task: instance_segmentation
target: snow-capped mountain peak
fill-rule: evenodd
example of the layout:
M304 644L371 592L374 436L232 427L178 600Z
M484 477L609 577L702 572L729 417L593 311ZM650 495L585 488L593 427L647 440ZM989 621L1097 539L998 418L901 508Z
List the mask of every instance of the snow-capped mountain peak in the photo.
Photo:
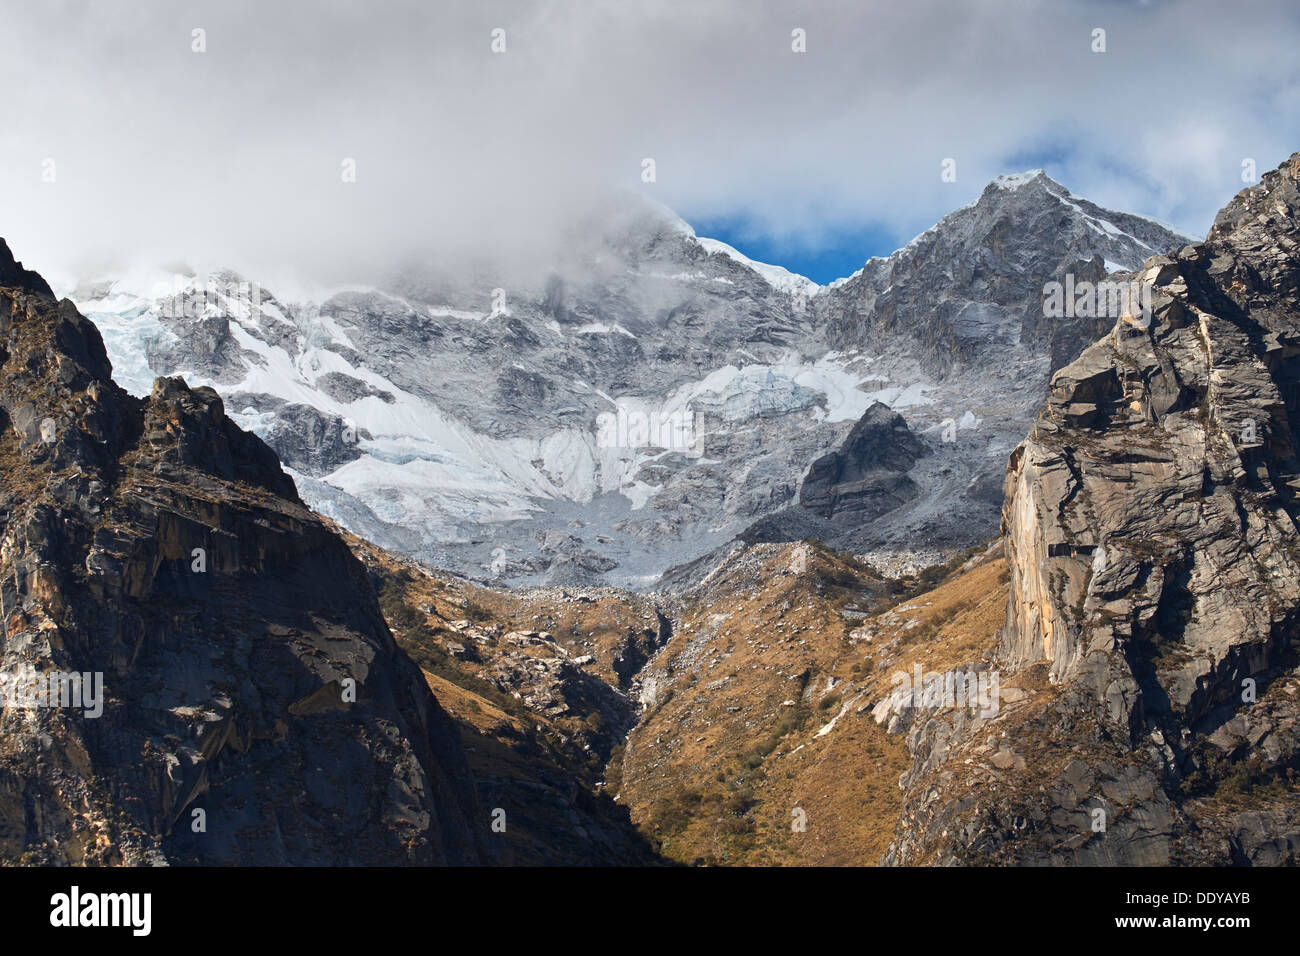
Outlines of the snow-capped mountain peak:
M366 538L450 568L527 583L579 580L642 586L775 516L762 533L809 535L859 548L911 535L949 544L993 532L998 506L991 489L1042 397L1051 368L1079 342L1042 318L1041 285L1063 268L1133 267L1150 254L1182 245L1182 239L1140 217L1102 210L1035 171L992 183L975 203L953 212L890 257L870 259L858 274L827 287L703 237L664 207L637 205L578 235L563 262L538 279L496 262L469 274L409 269L375 286L343 289L303 302L227 274L212 293L189 275L132 288L139 276L80 288L78 306L100 327L120 382L142 395L157 375L178 375L220 391L233 418L275 447L308 502ZM875 402L888 405L941 454L918 456L898 508L871 525L847 527L798 510L798 491L811 463L835 448Z

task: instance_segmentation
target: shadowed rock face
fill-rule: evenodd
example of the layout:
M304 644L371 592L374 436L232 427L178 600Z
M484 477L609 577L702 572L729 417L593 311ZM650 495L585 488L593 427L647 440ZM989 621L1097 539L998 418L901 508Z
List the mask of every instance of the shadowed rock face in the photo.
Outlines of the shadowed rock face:
M57 303L40 277L21 268L0 241L0 592L4 674L34 669L103 674L102 715L93 718L79 708L6 708L0 715L0 856L49 863L356 864L471 863L480 860L472 789L456 730L387 629L364 570L339 537L304 505L271 449L230 422L215 391L160 378L147 399L132 398L114 384L100 334L67 300Z
M1045 706L959 727L935 719L909 739L914 757L904 819L888 859L1039 863L1295 863L1300 837L1295 771L1300 767L1300 675L1295 632L1300 609L1297 431L1300 415L1300 165L1299 153L1223 209L1205 243L1147 260L1139 277L1153 286L1151 327L1127 318L1054 377L1048 406L1009 463L1003 524L1012 586L1000 655L1004 668L1042 668L1053 686ZM1029 766L977 781L960 769L962 761L996 738L1021 749Z
M894 508L915 495L916 487L906 474L920 456L928 453L926 446L912 434L902 416L880 403L874 403L856 424L839 449L813 462L800 490L799 504L825 518L844 518L858 522L869 520Z

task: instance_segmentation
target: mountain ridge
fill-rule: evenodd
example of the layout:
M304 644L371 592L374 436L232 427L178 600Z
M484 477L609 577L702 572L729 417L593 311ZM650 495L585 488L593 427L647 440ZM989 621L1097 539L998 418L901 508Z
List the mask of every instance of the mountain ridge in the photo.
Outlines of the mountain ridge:
M29 663L105 673L104 722L58 709L39 711L34 725L0 714L0 842L24 862L516 862L746 864L1293 864L1300 839L1294 796L1300 757L1300 666L1292 640L1300 612L1300 154L1228 204L1206 242L1147 258L1134 275L1152 288L1152 322L1128 314L1052 376L1045 404L1005 463L1001 536L928 569L888 569L814 541L729 542L670 593L647 595L576 585L511 592L427 569L335 529L306 509L272 449L230 422L217 391L161 376L141 399L115 386L108 354L94 326L0 253L0 271L26 284L0 288L3 538L0 563L7 671ZM952 465L896 412L875 401L809 470L801 505L816 515L877 510L882 496L920 497L928 464ZM312 808L306 819L280 813L266 841L265 794L301 785ZM343 851L323 838L320 815L356 836ZM486 805L512 821L504 834L484 835ZM546 545L582 563L575 536L555 535ZM217 826L185 832L186 814L200 810ZM954 706L930 692L945 681L964 695ZM365 690L355 703L339 692L352 673ZM380 823L353 813L379 800ZM35 830L23 808L33 800L43 809Z
M455 280L412 274L383 291L341 293L324 303L295 305L263 289L256 318L246 295L188 293L205 317L171 315L175 292L160 300L99 288L85 305L138 392L158 374L178 374L221 390L235 419L273 444L311 505L378 543L432 564L523 585L584 582L650 588L668 568L687 564L770 518L783 528L811 461L840 443L872 402L883 401L906 418L911 429L948 456L931 456L917 485L929 490L888 524L808 530L848 548L894 547L899 537L919 537L937 549L964 547L996 531L995 477L1044 395L1049 365L1072 358L1071 323L1038 319L1041 283L1068 267L1099 279L1107 256L1135 266L1145 249L1090 222L1090 209L1038 188L997 189L944 221L961 223L973 245L957 256L970 271L947 275L939 261L961 237L954 234L940 247L916 246L888 267L911 270L905 297L855 283L799 298L729 254L708 248L679 217L652 205L632 209L586 234L569 258L593 255L601 262L519 287L504 278ZM915 314L936 283L964 305L917 319L917 336L881 337L861 331ZM1010 357L968 347L970 338L997 335L1014 344ZM649 422L668 422L682 446L665 448L651 442ZM957 516L934 503L970 488ZM602 414L632 424L605 435L598 425ZM943 441L946 421L956 422L957 441ZM424 371L430 354L440 356L434 377ZM505 295L495 315L494 289Z

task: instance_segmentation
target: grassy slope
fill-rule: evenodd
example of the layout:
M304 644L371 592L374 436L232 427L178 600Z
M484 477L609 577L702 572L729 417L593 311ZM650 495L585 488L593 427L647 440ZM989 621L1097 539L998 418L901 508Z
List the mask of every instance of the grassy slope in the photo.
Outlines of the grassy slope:
M662 856L683 863L747 865L868 865L877 863L893 836L902 800L898 780L910 762L903 735L890 735L872 718L871 707L892 690L890 675L920 662L925 671L942 670L988 657L1005 616L1007 567L995 551L904 582L888 581L864 564L812 544L753 547L727 563L673 609L676 632L629 686L626 659L653 647L659 620L651 600L610 590L576 595L559 590L530 594L485 590L350 538L374 578L397 641L420 663L437 698L459 723L484 806L509 805L503 863L648 862ZM557 654L590 657L583 671L647 703L638 723L607 764L600 756L592 715L577 710L547 717L492 681L494 654ZM550 635L545 648L507 648L501 635L522 629ZM473 645L477 661L452 653L457 646Z

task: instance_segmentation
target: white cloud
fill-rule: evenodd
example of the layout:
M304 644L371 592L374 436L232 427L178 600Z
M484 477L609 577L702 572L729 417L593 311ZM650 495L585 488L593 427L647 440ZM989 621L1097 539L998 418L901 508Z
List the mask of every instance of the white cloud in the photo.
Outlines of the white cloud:
M814 244L836 230L876 222L905 239L973 196L996 174L1041 164L1078 194L1203 233L1216 210L1239 188L1243 157L1267 171L1300 146L1299 17L1290 3L1053 3L815 2L467 3L155 3L10 7L0 39L0 69L7 95L0 111L0 233L32 266L54 272L85 272L136 259L218 261L253 269L299 266L330 277L356 279L404 255L442 263L468 253L550 251L559 227L606 189L633 188L689 215L745 217L777 239ZM945 156L958 159L958 182L941 184L938 167ZM639 183L642 158L656 159L658 182ZM1090 52L1092 28L1107 29L1107 53ZM507 53L490 52L492 28L506 29ZM191 29L206 29L207 53L191 53ZM790 51L790 30L807 31L807 53ZM344 157L357 161L357 183L339 179ZM40 179L46 158L55 160L56 183Z

